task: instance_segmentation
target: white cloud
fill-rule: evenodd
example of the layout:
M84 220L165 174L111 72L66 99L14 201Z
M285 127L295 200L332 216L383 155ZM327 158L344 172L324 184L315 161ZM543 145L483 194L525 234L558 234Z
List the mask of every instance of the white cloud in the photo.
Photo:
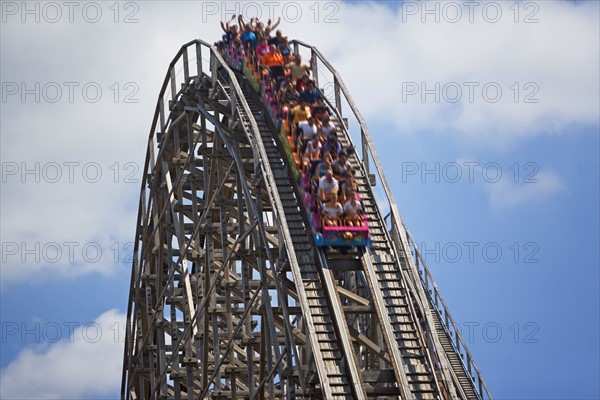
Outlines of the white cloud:
M514 23L514 2L492 2L502 5L502 18L496 23L486 22L481 13L485 1L476 10L473 24L468 21L466 7L463 7L463 17L456 23L449 23L442 15L439 23L434 22L435 14L408 16L402 10L394 15L387 7L360 4L342 8L338 33L343 40L325 41L316 34L312 42L321 48L341 74L361 111L368 118L394 122L400 132L409 133L429 131L480 139L492 144L540 134L569 133L569 124L596 125L598 120L599 62L598 2L575 3L550 1L534 3L540 9L535 13L538 23ZM520 21L534 10L524 10L521 2ZM423 2L421 8L434 4L443 2ZM438 92L439 103L434 93L426 94L424 90ZM502 95L496 96L496 88L500 88ZM474 91L470 102L470 86Z
M7 15L1 26L2 82L26 83L28 88L55 82L64 90L59 102L34 102L29 94L23 103L19 94L2 101L1 156L3 169L18 165L18 174L2 176L0 235L3 242L36 244L75 242L83 244L97 242L107 246L116 241L120 246L133 240L140 184L122 182L127 174L135 169L134 179L141 179L147 138L158 92L168 64L183 43L197 37L212 43L221 36L218 21L230 16L235 7L240 11L254 12L242 2L182 2L176 3L149 2L137 3L136 24L114 23L115 11L103 2L103 19L94 25L83 20L79 9L70 24L66 8L59 23L39 22L21 22L21 15ZM574 3L537 1L539 24L514 23L510 3L503 4L503 19L495 25L484 21L478 8L473 24L464 17L457 23L421 21L421 15L410 16L375 3L319 3L319 12L311 2L289 3L303 6L298 23L291 22L294 9L288 8L280 28L291 37L316 45L340 72L360 110L368 121L394 122L398 133L415 134L424 131L454 134L459 138L477 138L491 145L538 134L553 133L567 134L571 125L598 123L598 4L594 2ZM35 275L57 280L74 275L70 264L2 262L2 283L22 282ZM402 86L408 82L423 82L428 86L457 82L464 89L460 103L421 101L418 95L410 96L402 103ZM482 102L481 94L470 104L464 82L497 82L503 90L502 100L494 104ZM518 81L521 98L537 89L538 104L513 103L510 86ZM87 182L80 168L89 163L100 164L103 176L98 183ZM98 83L103 93L97 104L85 100L82 93L85 83ZM59 183L49 183L43 169L52 163L59 163L63 177ZM41 182L34 182L35 173L24 176L27 182L22 183L22 164L31 169L39 162ZM74 184L67 181L68 162L79 162ZM129 81L135 85L134 103L123 103ZM95 265L77 269L78 273L95 273L106 270ZM77 82L72 103L65 82ZM120 9L120 21L135 9ZM259 1L265 19L270 7ZM115 164L120 173L118 181L114 182ZM114 101L116 83L119 90L118 102ZM521 9L521 19L531 10ZM534 82L536 86L525 88L526 82ZM133 169L126 169L125 163L133 163ZM280 14L285 4L274 10ZM210 3L218 9L205 8Z
M540 204L547 200L564 189L565 185L559 175L551 171L541 171L529 182L523 182L515 183L505 179L499 181L494 183L489 182L485 184L485 190L487 191L491 205L495 208L508 208L521 205L534 204Z
M124 329L126 316L115 310L109 310L98 317L94 322L75 329L69 340L63 340L42 349L27 348L21 351L17 358L0 371L0 397L4 399L92 399L114 397L119 391L123 357Z

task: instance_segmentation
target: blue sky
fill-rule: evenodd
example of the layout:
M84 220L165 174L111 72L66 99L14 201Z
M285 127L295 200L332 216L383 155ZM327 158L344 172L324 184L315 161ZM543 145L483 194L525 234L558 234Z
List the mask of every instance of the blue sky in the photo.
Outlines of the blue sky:
M359 2L279 3L283 32L317 46L340 73L365 118L404 221L425 252L427 263L495 399L599 399L599 295L599 15L597 2L481 2L470 22L463 4L459 20L448 2L437 4L438 14L424 14L425 6L435 10L436 2L385 5ZM0 358L1 398L118 398L120 383L124 315L127 307L130 272L128 253L133 239L145 145L158 92L170 60L182 44L194 38L216 41L220 16L232 14L219 2L119 3L118 10L102 3L97 23L93 6L75 10L72 23L64 6L60 17L41 2L33 14L22 13L20 3L3 2L1 33L1 158L2 162L0 304L2 335ZM297 6L303 11L297 19L281 10ZM243 12L248 3L233 3ZM58 85L63 95L55 102ZM496 6L503 12L496 22Z

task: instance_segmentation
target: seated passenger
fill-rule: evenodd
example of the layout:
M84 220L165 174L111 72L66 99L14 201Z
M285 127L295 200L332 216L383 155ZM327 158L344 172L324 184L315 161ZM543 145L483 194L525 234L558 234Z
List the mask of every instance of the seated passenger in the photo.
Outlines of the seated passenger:
M294 57L294 61L286 65L286 67L290 72L291 77L294 84L296 83L298 79L302 78L309 75L311 68L307 65L301 63L302 59L300 55L298 54Z
M341 224L340 218L344 212L341 204L337 201L337 197L334 193L330 198L328 202L324 203L322 207L322 220L324 226L338 226Z
M261 39L260 43L256 48L255 50L257 55L260 57L261 57L269 51L270 47L268 44L268 43L267 39L263 38L264 39Z
M268 40L269 45L274 45L277 47L279 47L282 41L283 37L281 30L276 30L276 35Z
M240 39L234 39L232 47L228 53L227 58L228 56L228 62L230 63L231 67L238 70L242 70L242 64L244 57L244 53L242 45Z
M306 104L306 103L301 101L296 107L292 108L291 112L293 116L292 124L294 125L302 121L305 121L309 119L311 115L310 110L310 109Z
M293 53L289 45L288 38L287 36L281 39L281 42L278 47L284 59L284 61L287 65L292 59Z
M262 56L262 60L263 64L267 66L270 70L273 77L279 77L284 75L283 65L284 63L283 58L281 54L275 45L271 45L268 52Z
M259 21L259 17L255 17L250 20L250 24L253 24L253 30L259 39L259 44L261 39L266 38L265 31L265 27L263 22Z
M295 84L296 84L296 87L299 92L300 93L304 91L307 85L308 81L312 80L309 78L311 77L305 76L304 77L298 78Z
M301 149L301 152L304 153L307 143L312 140L313 136L317 134L317 127L315 124L314 119L311 115L307 121L302 121L298 123L296 143L298 149Z
M341 151L338 156L338 159L333 162L332 167L334 174L344 179L345 179L352 170L352 167L350 163L347 158L347 154L343 151Z
M289 78L290 77L287 77L285 82L282 86L282 97L283 101L290 104L290 105L294 105L298 102L299 98L299 94Z
M336 158L337 160L337 156L342 150L342 148L340 143L337 138L337 136L334 131L328 135L327 140L323 145L323 150L329 152L332 156L332 158Z
M315 88L314 83L312 80L308 80L306 88L300 93L300 100L306 101L306 103L311 105L316 104L317 100L321 98L319 91Z
M351 193L355 194L358 190L358 187L355 178L355 172L353 169L347 176L344 181L340 183L340 187L339 198L341 202L345 203L346 200L349 199Z
M322 126L321 125L325 118L329 118L329 114L327 105L326 105L324 100L319 94L319 97L316 102L311 109L311 113L315 118L316 122L318 126Z
M363 211L362 207L359 201L357 201L355 192L350 192L349 196L344 205L343 209L345 214L344 221L347 226L356 226L358 227L363 225L362 215Z
M241 21L240 24L243 28L240 38L244 47L248 46L254 49L258 46L258 40L255 34L252 29L252 26L249 24L245 24L244 25L241 14L239 17Z
M320 158L320 153L322 148L322 144L319 140L319 136L315 133L312 137L307 143L303 158L303 165L309 174L312 167L313 163L319 162Z
M257 46L261 43L263 39L267 39L264 36L264 31L262 30L257 30L257 28L254 28L254 32L256 36L257 40ZM256 49L253 50L256 51ZM268 45L268 42L267 43Z
M332 195L335 195L337 200L338 186L338 181L333 177L333 173L330 169L326 173L326 175L319 180L318 193L318 197L321 201L325 202L329 200Z
M323 151L321 147L321 157L319 162L315 163L313 171L311 171L311 175L314 182L318 185L320 179L325 176L328 170L331 170L331 165L332 161L329 153Z
M283 58L278 50L275 45L270 45L269 50L267 53L263 54L262 59L263 64L264 64L269 67L275 66L278 65L283 65Z
M322 123L320 127L321 132L322 136L327 137L333 132L334 134L336 133L335 129L336 129L332 122L331 123L329 115L325 115L322 120Z
M252 49L254 49L259 43L262 36L262 30L258 29L258 25L255 23L261 24L263 23L258 22L258 18L252 17L248 23L244 22L242 13L238 17L238 21L240 25L242 31L249 31L253 33L256 40L253 44ZM261 35L259 39L259 34Z

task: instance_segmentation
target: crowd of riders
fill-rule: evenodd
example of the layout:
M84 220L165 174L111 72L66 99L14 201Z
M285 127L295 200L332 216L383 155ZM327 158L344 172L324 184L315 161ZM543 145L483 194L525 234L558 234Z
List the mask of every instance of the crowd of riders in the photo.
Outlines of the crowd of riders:
M353 148L344 149L338 139L336 127L331 121L329 109L311 77L313 59L309 64L303 63L301 55L294 53L287 39L278 28L281 19L274 23L270 20L265 24L255 17L246 22L242 15L234 16L229 20L220 24L223 31L222 41L216 44L232 67L241 70L243 62L251 64L260 74L263 101L275 119L282 119L293 133L292 147L300 156L298 161L305 176L309 177L306 189L314 199L313 209L321 211L323 226L363 226L361 203L356 193L357 189L355 173L347 157Z

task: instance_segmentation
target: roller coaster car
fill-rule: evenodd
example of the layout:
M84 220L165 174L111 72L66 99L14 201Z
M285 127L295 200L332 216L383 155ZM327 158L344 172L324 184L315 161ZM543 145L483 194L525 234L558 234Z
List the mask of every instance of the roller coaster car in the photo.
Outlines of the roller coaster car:
M367 221L363 221L363 225L358 227L354 226L321 226L320 231L315 234L315 242L317 246L329 246L336 247L341 246L350 247L354 246L369 247L371 243Z
M306 173L304 173L301 180L301 188L303 192L303 203L310 216L310 222L314 230L314 237L316 246L321 247L329 246L334 247L370 247L371 245L368 223L366 216L362 215L362 226L347 226L343 225L333 226L325 226L322 222L322 217L320 207L315 207L315 200L313 196L307 188L309 180ZM345 221L341 217L339 221Z

